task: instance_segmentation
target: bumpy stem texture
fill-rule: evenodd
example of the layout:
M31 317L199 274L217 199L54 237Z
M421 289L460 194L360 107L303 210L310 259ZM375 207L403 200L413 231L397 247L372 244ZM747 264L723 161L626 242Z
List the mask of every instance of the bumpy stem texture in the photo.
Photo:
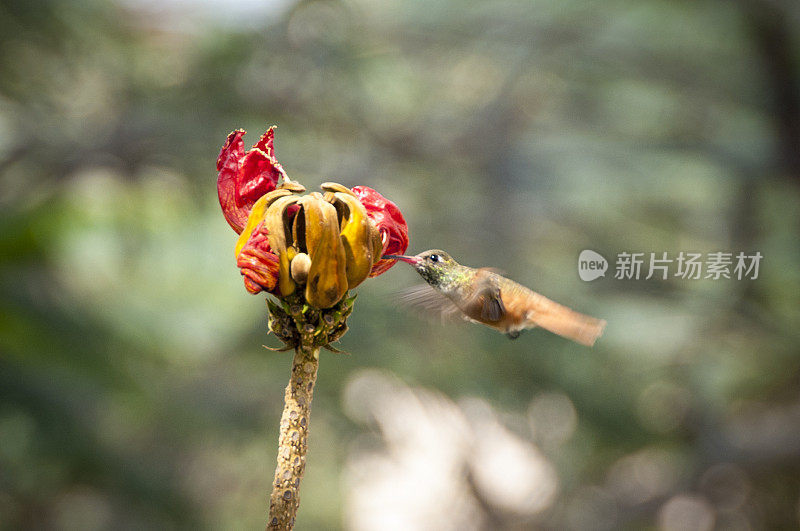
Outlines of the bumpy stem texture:
M292 530L299 505L299 487L305 468L311 404L318 370L320 348L339 352L329 344L338 340L347 330L346 319L352 311L355 296L345 297L331 308L321 310L311 307L300 293L293 293L276 302L267 300L270 315L269 330L286 344L286 348L273 350L295 350L290 380L285 393L285 405L281 420L277 464L271 497L267 529Z
M305 468L310 411L319 363L319 347L296 346L290 379L285 392L285 405L281 419L277 463L270 503L269 517L267 530L289 530L293 528L299 504L299 487Z

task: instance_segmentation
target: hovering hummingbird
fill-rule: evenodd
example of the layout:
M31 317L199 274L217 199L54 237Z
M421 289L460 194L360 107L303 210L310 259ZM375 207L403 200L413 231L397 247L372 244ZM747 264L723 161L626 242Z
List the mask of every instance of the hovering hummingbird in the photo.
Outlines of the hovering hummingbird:
M411 264L428 284L408 293L406 298L410 303L440 313L444 316L460 316L466 320L484 324L505 333L510 339L516 339L524 329L539 327L586 346L592 346L603 331L606 321L578 313L543 296L503 276L491 268L472 268L458 264L450 255L440 250L429 250L415 256L395 255L386 255L382 258L395 259Z

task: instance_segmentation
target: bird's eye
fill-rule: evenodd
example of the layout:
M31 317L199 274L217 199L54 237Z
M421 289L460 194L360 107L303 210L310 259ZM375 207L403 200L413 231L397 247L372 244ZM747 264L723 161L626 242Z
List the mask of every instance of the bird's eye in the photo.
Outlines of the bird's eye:
M433 254L429 256L429 260L435 263L440 261L440 259L439 255L435 254Z

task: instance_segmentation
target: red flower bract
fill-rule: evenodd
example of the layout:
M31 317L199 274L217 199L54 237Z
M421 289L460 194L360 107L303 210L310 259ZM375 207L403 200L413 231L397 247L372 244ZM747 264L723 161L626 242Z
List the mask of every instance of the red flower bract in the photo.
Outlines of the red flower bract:
M274 135L274 127L270 127L253 147L245 153L243 139L245 131L237 130L229 134L217 160L218 180L218 195L223 214L230 225L237 233L241 233L246 224L254 203L263 195L275 189L280 178L285 176L285 172L275 158L273 145ZM243 276L246 289L251 293L255 294L263 290L272 291L276 288L278 273L278 258L269 248L266 229L261 224L253 233L237 257L237 264Z
M407 224L397 206L391 201L385 198L375 190L365 186L355 186L352 190L364 206L370 219L375 223L381 233L383 244L382 256L386 254L404 254L409 244ZM372 277L382 274L395 264L397 260L382 259L373 265L370 275Z
M247 291L252 294L256 294L263 290L270 292L277 289L279 270L279 259L270 249L267 232L262 223L255 230L237 257L237 265L240 269Z
M219 173L217 186L220 204L226 219L233 229L238 233L242 232L254 203L264 194L275 189L280 178L285 176L285 172L274 156L273 140L274 136L274 126L269 128L255 145L245 154L242 140L245 130L236 130L229 135L221 151L217 161L217 169Z

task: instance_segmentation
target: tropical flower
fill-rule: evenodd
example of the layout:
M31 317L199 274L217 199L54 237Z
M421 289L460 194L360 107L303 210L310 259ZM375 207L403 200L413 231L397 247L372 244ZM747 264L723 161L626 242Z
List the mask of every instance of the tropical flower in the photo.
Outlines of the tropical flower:
M380 259L385 254L402 254L408 248L408 226L396 205L371 188L360 186L349 189L337 183L323 183L323 193L315 192L302 196L306 188L289 178L275 157L273 145L275 127L271 127L248 152L244 152L242 137L246 132L238 129L229 135L217 161L219 200L226 220L239 235L235 251L238 265L243 276L246 289L252 294L265 290L279 297L286 297L301 287L308 303L315 308L330 308L343 298L348 289L352 289L368 277L374 277L388 270L396 261Z

